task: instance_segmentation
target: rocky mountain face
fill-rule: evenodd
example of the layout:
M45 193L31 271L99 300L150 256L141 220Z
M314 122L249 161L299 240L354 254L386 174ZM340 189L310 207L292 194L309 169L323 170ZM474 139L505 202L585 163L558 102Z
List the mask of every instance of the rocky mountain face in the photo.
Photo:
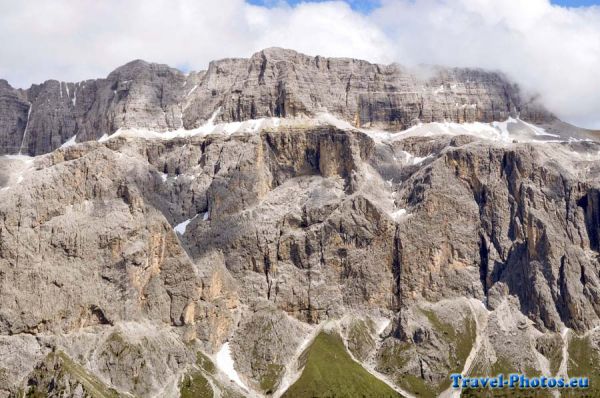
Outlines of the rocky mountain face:
M426 67L412 70L398 65L378 65L354 59L311 57L289 50L270 48L255 54L249 59L227 59L210 63L208 70L186 74L167 66L134 61L117 69L105 78L74 83L68 83L51 80L24 90L12 88L6 81L0 81L0 153L37 155L52 151L74 136L80 142L97 139L123 128L145 128L157 131L196 128L216 114L216 121L226 122L271 117L313 116L319 112L328 112L359 127L375 127L392 130L403 130L419 122L489 122L519 115L524 120L540 123L552 121L554 117L523 94L500 74L473 69Z
M284 50L266 50L249 59L213 62L208 71L187 76L166 67L135 62L113 72L106 80L67 85L52 81L23 92L2 84L1 122L12 130L1 142L18 146L20 130L26 133L24 153L52 152L35 156L0 155L0 397L35 396L72 397L313 396L320 391L349 395L456 396L462 392L449 390L449 373L485 375L516 371L547 375L592 376L600 371L600 262L600 142L580 139L572 127L550 132L531 124L551 121L552 115L524 104L516 89L494 74L477 71L440 71L424 83L397 66L383 67L361 61L312 58ZM215 123L274 115L287 116L283 120L230 133L195 134L168 139L123 134L98 143L96 138L124 126L164 130L201 124L219 109ZM437 121L444 118L472 124L424 123L404 134L388 134L365 127L397 128L421 120ZM340 119L327 123L292 116L317 114L323 108ZM311 376L331 370L327 387ZM54 149L73 134L80 144ZM365 391L357 381L378 378ZM454 107L458 99L476 107ZM62 108L50 107L62 95ZM506 119L518 112L522 120ZM422 105L412 111L412 99Z

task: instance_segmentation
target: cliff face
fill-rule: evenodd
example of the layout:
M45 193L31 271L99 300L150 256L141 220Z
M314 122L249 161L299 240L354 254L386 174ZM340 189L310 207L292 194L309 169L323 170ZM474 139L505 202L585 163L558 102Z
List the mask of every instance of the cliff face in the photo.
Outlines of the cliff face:
M304 391L314 369L332 368L342 379L320 381L328 392L369 372L403 396L449 396L449 373L480 375L517 372L564 376L590 376L600 372L600 146L597 134L558 122L545 111L527 104L515 88L497 75L479 71L432 69L428 75L354 60L311 58L287 50L268 49L249 58L213 62L207 71L185 75L171 68L136 61L118 69L104 79L73 84L52 82L19 91L0 80L1 141L5 152L38 156L0 156L0 396L116 397L121 396L278 396ZM160 132L201 126L209 119L208 127L178 135ZM337 359L325 360L310 350L317 345ZM271 116L281 119L213 125ZM410 125L423 122L402 134L388 133ZM77 144L59 147L76 134ZM121 127L123 132L98 141Z
M16 90L3 81L0 85L0 153L42 154L54 150L76 134L78 142L97 139L105 134L110 135L120 128L145 128L158 131L196 128L216 114L216 121L240 121L265 117L313 116L320 112L328 112L359 127L375 127L392 130L403 130L419 122L480 122L502 121L511 116L538 123L553 121L552 115L522 95L517 87L498 74L474 69L448 69L437 67L410 70L398 65L378 65L359 60L311 57L289 50L273 48L261 51L248 59L229 59L211 62L207 71L185 74L167 66L134 61L117 69L106 78L75 83L48 81L25 90Z
M87 142L33 158L3 157L0 179L0 351L6 396L17 393L19 387L36 393L54 386L60 391L89 390L89 382L111 393L171 396L202 376L212 382L210 389L250 395L283 390L296 370L298 350L323 327L339 330L352 353L366 366L384 375L395 388L435 395L445 389L448 373L474 368L478 372L530 370L555 374L561 362L572 372L567 358L554 355L569 347L559 332L595 336L600 306L598 251L599 210L598 143L581 141L513 143L480 140L476 135L421 135L383 140L362 132L326 126L278 127L255 132L159 140L116 137L103 143ZM251 392L242 390L199 358L219 352L228 341L240 376Z
M49 152L59 147L70 138L76 135L79 142L97 139L103 135L112 133L121 127L134 127L162 130L180 127L174 119L185 77L180 72L162 65L148 64L142 61L135 61L114 71L105 79L92 80L76 83L49 81L26 90L15 90L5 83L0 85L1 117L0 135L7 144L0 149L4 153L40 154Z

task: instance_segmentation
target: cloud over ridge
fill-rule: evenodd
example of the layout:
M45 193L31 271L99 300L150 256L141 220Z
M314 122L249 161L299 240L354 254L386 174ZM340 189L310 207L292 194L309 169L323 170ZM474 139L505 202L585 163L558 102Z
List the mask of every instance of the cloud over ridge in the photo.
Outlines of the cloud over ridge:
M205 69L210 60L226 57L245 57L265 47L279 46L314 55L355 57L382 63L398 62L407 66L421 63L485 68L502 71L528 91L539 93L547 107L565 120L587 127L600 128L600 7L566 8L553 5L547 0L382 0L380 5L367 14L353 10L346 2L332 1L291 6L284 2L275 2L269 7L251 5L241 0L131 0L127 1L111 0L35 0L24 2L0 0L0 34L5 40L0 41L0 76L19 88L51 78L72 81L104 76L116 67L135 58L196 70Z

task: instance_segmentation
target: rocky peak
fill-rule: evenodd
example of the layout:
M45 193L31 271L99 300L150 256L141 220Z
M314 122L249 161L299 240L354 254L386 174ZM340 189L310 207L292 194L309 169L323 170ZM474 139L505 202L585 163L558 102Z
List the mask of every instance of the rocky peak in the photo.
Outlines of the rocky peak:
M77 83L65 83L52 80L21 91L15 90L6 82L0 83L3 105L0 110L0 153L16 153L18 147L31 155L49 152L76 136L77 142L96 139L113 133L120 128L144 128L158 132L199 127L216 113L215 122L231 122L267 117L312 117L323 112L329 113L358 127L400 131L421 122L482 122L503 121L512 116L539 123L551 122L554 117L530 98L524 97L517 86L498 73L474 69L435 67L417 71L396 64L380 65L356 59L315 57L280 48L267 48L252 55L249 59L231 58L211 62L207 70L186 75L170 66L136 60L119 67L105 78Z
M152 63L139 59L138 59L121 66L116 69L108 75L107 79L112 81L127 80L139 80L152 79L153 76L177 75L184 75L181 71L164 64Z

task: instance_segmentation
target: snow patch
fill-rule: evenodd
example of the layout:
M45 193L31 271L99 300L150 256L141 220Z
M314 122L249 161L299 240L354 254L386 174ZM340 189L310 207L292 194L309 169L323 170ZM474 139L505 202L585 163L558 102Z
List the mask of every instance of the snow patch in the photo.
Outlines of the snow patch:
M134 138L167 140L212 134L230 135L237 133L256 133L266 128L293 127L301 127L329 125L342 129L358 130L368 135L377 142L391 142L409 137L427 137L439 135L448 135L452 136L467 135L504 144L508 144L516 140L520 142L562 142L559 136L548 133L542 128L512 117L502 122L485 123L481 122L461 123L447 122L418 123L404 130L396 132L385 131L374 128L357 128L347 121L325 111L320 112L310 117L303 115L290 118L267 117L242 121L215 124L215 120L222 110L218 108L204 124L196 128L186 130L183 126L183 113L189 104L189 102L183 107L180 117L180 128L173 130L162 132L141 128L121 128L111 135L101 137L99 143L115 137L121 136ZM409 154L410 164L418 164L430 157L417 157ZM557 141L549 141L548 137L558 137ZM466 107L476 107L476 104L467 104Z
M27 172L31 170L34 161L34 157L23 155L18 154L16 155L4 155L0 156L0 159L14 161L14 163L10 164L9 171L9 183L4 187L0 189L1 190L7 190L12 186L22 183L24 180L24 176Z
M32 103L29 103L29 107L27 117L27 119L23 135L22 140L22 142L19 150L18 155L21 155L22 154L22 150L26 139L26 137L28 130L28 126L30 119L31 112L33 107Z
M543 128L529 123L522 120L519 121L522 123L529 128L529 129L533 131L534 135L539 136L546 136L555 137L560 137L560 135L549 133Z
M64 143L62 144L60 148L66 148L71 146L76 145L76 139L77 135L75 135L72 137Z
M230 347L229 342L226 342L217 353L215 359L217 368L227 375L230 379L244 389L244 390L249 391L248 387L243 383L234 367L234 361L232 356Z
M350 123L344 120L340 119L333 115L329 113L325 112L317 113L316 120L317 121L325 124L329 124L341 129L350 129L355 128Z
M190 89L186 95L186 97L191 95L198 87L198 84L197 84L195 85L194 85L192 89Z
M0 156L4 159L11 160L16 160L24 162L27 164L29 164L33 163L34 159L35 158L27 155L18 154L16 155L4 155Z
M174 227L174 231L180 235L184 235L186 231L187 227L198 215L197 215L192 218L186 220L178 224Z
M381 319L376 321L376 330L377 336L381 335L387 328L391 322L391 320L387 318L383 318Z
M405 151L401 151L406 158L406 163L409 165L417 165L421 163L427 159L432 157L433 155L430 154L424 157L419 157L411 154L411 153Z
M399 209L391 213L390 214L390 215L393 219L397 221L407 214L407 213L406 209Z
M111 135L106 137L103 136L99 141L103 142L118 136L148 139L159 139L166 140L196 136L204 136L210 134L218 134L229 135L244 132L255 133L266 127L278 126L280 122L278 118L269 118L253 119L240 122L232 122L215 124L214 122L221 110L219 107L211 116L204 125L194 129L187 130L182 128L175 130L163 132L159 132L146 129L126 128L121 128Z
M568 349L569 345L569 328L565 327L560 333L563 345L562 348L562 359L558 369L557 376L568 377L568 373L569 353Z
M510 133L508 129L508 125L511 124L518 123L518 121L511 117L509 117L506 121L502 122L498 122L496 121L492 122L491 125L500 131L502 140L507 141L510 139Z

